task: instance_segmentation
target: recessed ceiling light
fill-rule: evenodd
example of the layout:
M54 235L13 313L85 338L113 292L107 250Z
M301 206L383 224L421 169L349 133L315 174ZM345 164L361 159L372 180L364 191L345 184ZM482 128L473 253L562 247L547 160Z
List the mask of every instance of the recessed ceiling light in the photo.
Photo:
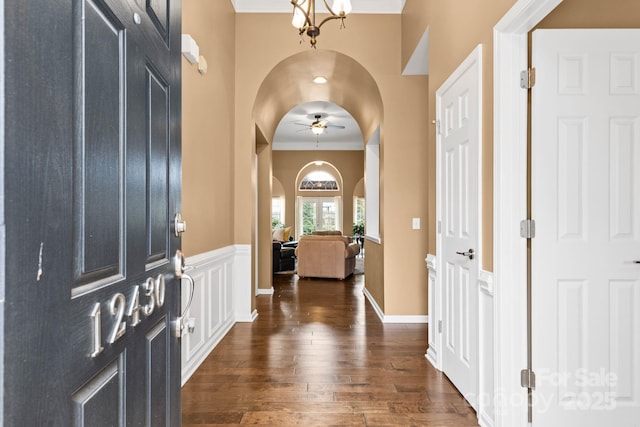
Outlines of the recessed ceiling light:
M328 79L323 76L318 76L313 79L313 82L319 84L323 84L327 83Z

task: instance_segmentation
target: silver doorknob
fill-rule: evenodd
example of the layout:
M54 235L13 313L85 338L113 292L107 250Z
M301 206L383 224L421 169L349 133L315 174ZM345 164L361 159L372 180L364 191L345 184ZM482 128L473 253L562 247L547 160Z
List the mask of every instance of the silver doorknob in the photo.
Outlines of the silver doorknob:
M186 221L182 219L181 212L180 214L179 212L175 214L174 219L174 233L176 237L179 237L181 233L185 232L187 228L186 223Z
M456 254L461 255L467 257L471 260L475 259L474 258L474 249L470 249L466 252L456 252Z

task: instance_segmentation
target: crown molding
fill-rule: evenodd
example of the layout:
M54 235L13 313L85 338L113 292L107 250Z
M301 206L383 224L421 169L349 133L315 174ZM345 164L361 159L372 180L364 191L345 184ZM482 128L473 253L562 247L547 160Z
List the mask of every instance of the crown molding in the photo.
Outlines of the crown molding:
M289 0L230 0L234 8L237 13L292 13L292 7ZM406 0L352 0L353 9L352 13L365 14L401 14L405 4Z

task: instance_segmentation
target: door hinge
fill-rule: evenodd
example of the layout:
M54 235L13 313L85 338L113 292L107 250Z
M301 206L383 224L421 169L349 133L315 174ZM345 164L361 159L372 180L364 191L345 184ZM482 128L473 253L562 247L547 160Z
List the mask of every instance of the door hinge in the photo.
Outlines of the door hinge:
M442 221L438 221L437 226L437 231L439 235L442 231Z
M442 333L442 320L439 320L438 323L438 332L441 333Z
M527 239L531 239L535 237L535 220L531 219L525 219L527 220L522 220L520 224L520 233L521 237Z
M535 68L528 68L528 69L521 72L520 75L520 87L524 89L530 89L534 87L535 83L535 76L536 72Z
M436 134L439 135L440 135L441 131L440 122L440 120L436 120L435 122L436 128Z
M524 369L522 370L521 371L521 386L524 388L531 389L535 389L536 382L535 378L535 374L532 370L528 369Z

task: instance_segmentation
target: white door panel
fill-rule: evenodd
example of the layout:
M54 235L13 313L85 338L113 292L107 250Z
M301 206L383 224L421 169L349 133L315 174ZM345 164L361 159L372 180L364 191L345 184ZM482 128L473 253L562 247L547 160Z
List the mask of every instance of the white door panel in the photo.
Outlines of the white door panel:
M481 95L481 49L479 46L437 92L437 114L441 127L439 139L441 157L439 163L442 233L440 240L439 256L442 260L444 308L443 319L443 370L472 406L477 410L478 366L478 292L477 282L479 267L478 249L480 237L479 181ZM473 257L460 255L474 250Z
M640 265L632 262L640 257L640 30L537 30L533 38L533 64L536 69L536 83L532 92L532 215L536 222L536 235L532 242L532 338L533 366L537 381L534 397L533 426L638 426L640 418Z

